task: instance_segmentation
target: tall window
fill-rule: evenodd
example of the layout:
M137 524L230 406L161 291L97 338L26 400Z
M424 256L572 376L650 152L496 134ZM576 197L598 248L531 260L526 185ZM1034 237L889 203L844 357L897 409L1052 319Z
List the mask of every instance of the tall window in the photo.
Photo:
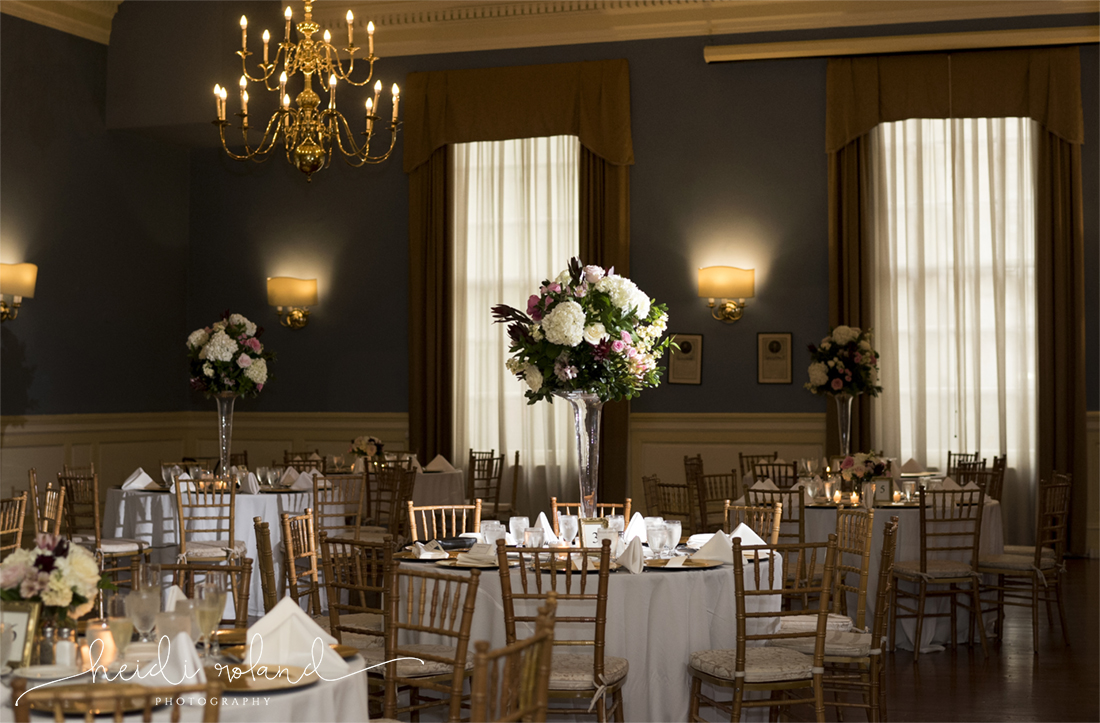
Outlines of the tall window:
M575 488L576 452L567 403L527 405L523 394L527 387L507 371L508 341L504 325L494 324L489 309L503 302L521 309L543 281L565 268L568 259L579 254L578 175L580 141L573 135L452 145L454 236L454 450L461 455L469 449L506 451L510 457L519 449L526 483L517 502L521 510L549 508L549 497Z
M1006 452L1009 471L1004 489L1010 504L1029 506L1036 468L1037 371L1033 121L1021 117L941 120L917 119L879 125L872 133L872 180L874 297L877 345L882 355L883 394L875 410L876 437L889 453L943 468L948 451L980 451L985 458Z

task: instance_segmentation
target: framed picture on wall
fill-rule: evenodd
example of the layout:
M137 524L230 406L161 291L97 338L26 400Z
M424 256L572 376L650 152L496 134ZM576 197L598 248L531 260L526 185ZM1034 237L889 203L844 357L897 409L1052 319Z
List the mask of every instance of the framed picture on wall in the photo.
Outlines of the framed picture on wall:
M703 336L696 334L674 334L674 342L680 346L679 352L673 348L670 352L668 368L668 381L672 384L686 384L701 385L702 348Z
M791 351L792 339L792 333L758 333L758 384L792 384L792 355Z

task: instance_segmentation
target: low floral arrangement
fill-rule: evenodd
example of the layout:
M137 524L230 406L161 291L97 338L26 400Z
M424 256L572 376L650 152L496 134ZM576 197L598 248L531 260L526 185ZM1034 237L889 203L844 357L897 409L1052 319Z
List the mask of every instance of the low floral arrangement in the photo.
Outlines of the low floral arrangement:
M858 328L841 325L834 328L831 334L824 338L819 345L808 345L812 361L809 367L809 382L803 386L812 393L829 395L848 394L852 395L865 394L876 396L883 390L879 384L878 355L872 345L872 330L862 331Z
M349 453L364 457L374 457L382 453L383 447L383 441L373 436L359 436L354 439L349 449Z
M265 350L259 339L264 330L240 314L231 314L226 310L222 319L208 327L196 330L189 335L186 343L190 362L190 381L192 388L210 395L229 392L245 397L256 397L268 381L268 362L274 360L274 353Z
M526 313L506 305L494 306L492 312L497 323L508 323L511 356L506 367L530 388L524 393L530 405L557 392L583 391L597 394L602 401L629 399L637 396L641 389L658 386L662 369L656 363L673 342L670 338L661 339L668 321L667 306L656 304L630 280L598 266L584 266L574 257L554 281L544 281L538 293L529 297Z
M38 534L35 549L17 549L7 556L0 565L0 601L38 601L44 606L44 617L58 623L70 622L81 617L91 610L100 589L115 589L108 576L101 574L93 554L81 546L71 544L67 539L51 534Z
M843 479L848 482L855 482L861 484L886 475L888 470L888 464L886 460L872 453L859 453L845 457L841 464L840 472Z

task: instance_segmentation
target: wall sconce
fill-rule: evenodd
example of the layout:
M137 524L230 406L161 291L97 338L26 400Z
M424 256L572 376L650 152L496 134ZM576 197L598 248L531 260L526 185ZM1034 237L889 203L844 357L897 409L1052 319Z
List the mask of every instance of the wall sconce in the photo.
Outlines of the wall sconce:
M698 296L704 298L708 298L708 305L712 311L712 317L725 323L735 322L742 317L745 306L745 299L754 297L754 269L743 269L725 266L714 266L698 269ZM715 299L720 299L721 303L716 305Z
M35 290L38 267L32 263L10 264L0 263L0 322L16 319L23 298L33 298ZM11 304L3 297L11 297Z
M289 277L267 277L268 304L276 307L281 325L291 329L302 329L308 324L309 307L318 303L317 284L316 279L300 279Z

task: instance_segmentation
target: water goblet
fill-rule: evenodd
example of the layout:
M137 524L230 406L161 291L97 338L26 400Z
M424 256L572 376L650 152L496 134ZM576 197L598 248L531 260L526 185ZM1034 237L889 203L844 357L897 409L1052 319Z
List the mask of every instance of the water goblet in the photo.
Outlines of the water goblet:
M132 638L134 630L133 622L127 612L126 605L127 594L115 592L106 599L106 612L108 625L117 650L117 658L123 658Z
M603 539L611 540L611 553L613 557L615 553L615 546L619 539L620 531L609 527L605 528L598 528L596 531L596 535L597 549L602 548Z
M509 530L519 544L524 540L524 533L530 526L529 518L525 516L515 516L510 518L509 523Z
M492 546L495 551L497 541L506 539L507 532L502 525L486 527L484 522L481 528L481 532L486 543Z
M625 525L626 523L624 515L607 515L608 528L620 534L625 531Z
M643 521L647 528L652 524L658 524L664 522L664 518L659 516L643 517Z
M572 546L573 541L576 537L579 530L579 519L577 515L559 514L559 524L560 538L563 545L568 547Z
M659 560L662 556L662 551L665 546L667 535L667 531L663 523L647 526L647 543L654 558Z
M675 551L680 542L682 535L682 522L678 520L668 520L665 524L668 537L667 544L671 549L669 557L675 556Z
M540 528L527 528L524 532L524 543L526 547L533 548L542 548L545 540L544 530Z
M159 587L135 587L125 599L125 609L128 616L133 621L133 627L139 632L139 642L152 642L152 631L155 625L155 616L160 611L161 599L161 592Z
M205 643L205 650L207 658L216 657L218 650L218 645L213 636L218 627L223 615L227 597L224 573L216 572L207 572L204 581L195 587L196 619L198 623L200 633Z

